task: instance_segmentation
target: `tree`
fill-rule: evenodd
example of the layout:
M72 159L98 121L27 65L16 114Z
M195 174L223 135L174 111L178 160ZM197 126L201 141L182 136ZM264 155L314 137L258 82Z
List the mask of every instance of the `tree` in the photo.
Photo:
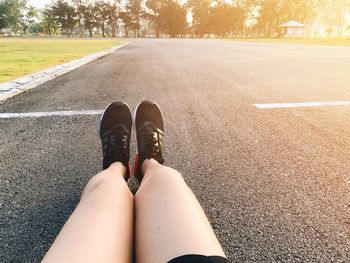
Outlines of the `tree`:
M42 11L42 18L41 23L44 30L45 35L46 34L48 33L51 38L54 32L55 33L56 33L58 28L58 26L56 22L54 13L53 9L49 6L46 6Z
M192 29L194 30L194 34L198 37L202 37L204 34L208 32L210 9L211 1L209 0L189 0L187 4L187 6L192 15Z
M83 14L82 13L83 0L69 0L72 2L73 6L75 9L76 13L76 17L78 25L79 31L79 35L82 36L84 32Z
M226 37L239 34L243 30L244 26L245 17L245 13L243 8L239 6L235 6L232 4L227 3L223 1L219 1L215 6L210 9L210 14L209 25L211 32L217 35L217 36Z
M0 3L0 29L8 27L14 32L17 32L22 30L22 26L24 17L24 12L27 6L27 1L25 0L2 0Z
M173 0L166 0L159 10L159 24L160 30L164 32L172 37L181 36L185 34L187 29L187 24L186 17L187 13L185 8L181 5Z
M260 0L256 2L259 7L259 15L256 26L259 32L259 36L261 33L263 36L274 37L278 31L278 27L281 23L286 22L290 20L296 20L302 23L309 23L314 20L317 14L316 9L318 6L323 4L323 0Z
M346 22L346 18L349 13L350 5L350 0L335 0L331 1L329 0L325 0L324 21L328 26L329 31L331 31L335 32L338 37L342 37L347 26L345 22Z
M30 34L31 33L38 34L40 33L45 34L45 30L44 26L42 22L34 22L29 29Z
M191 32L197 37L202 37L207 34L212 33L224 37L240 36L250 30L259 36L270 37L275 37L279 31L279 25L290 20L295 20L311 26L315 32L321 32L325 27L330 34L341 37L348 28L347 18L350 11L350 0L213 0L187 0L186 4L182 5L179 0L145 0L142 6L143 0L100 0L92 2L92 0L53 0L53 3L42 11L40 23L36 23L37 10L27 5L27 0L0 0L0 29L8 27L14 32L20 32L24 34L28 31L39 32L43 31L51 36L60 27L62 32L70 37L77 24L79 25L79 32L81 36L86 28L92 38L95 27L101 28L103 37L110 35L115 38L117 31L117 24L121 22L124 26L125 35L129 37L129 32L133 30L133 36L138 37L140 33L142 19L147 19L154 29L157 37L162 34L166 34L172 37L181 36L188 31L187 18L189 12L192 18Z
M317 5L321 4L321 2L316 0L285 0L281 2L280 13L281 11L281 19L285 21L294 20L296 20L302 23L306 23L313 20L315 18L316 14L315 10L317 6Z
M259 9L260 16L258 17L257 24L257 28L259 32L259 37L261 33L262 33L264 37L274 37L278 30L278 26L281 22L281 11L280 13L281 5L282 0L262 0L264 1L260 1L260 11Z
M74 27L77 23L77 15L75 10L73 6L72 6L67 2L63 0L59 0L54 3L52 7L52 11L54 18L55 22L60 26L62 31L66 34L67 37L70 37L73 31Z
M107 23L109 19L111 10L111 6L109 2L105 1L99 1L95 3L95 7L94 9L96 13L97 22L100 26L102 33L102 34L104 38L107 36L106 33L106 29Z
M35 19L38 15L37 11L33 6L29 6L24 9L24 14L22 11L22 16L20 21L22 34L26 34L28 30L32 26L34 25L35 21Z
M84 25L82 20L83 20L82 8L83 4L83 0L70 0L75 10L76 14L76 18L78 25L79 31L79 35L82 36L84 31Z
M95 11L95 8L93 4L89 3L89 4L80 6L82 17L82 21L84 25L84 26L89 32L90 37L93 37L93 29L98 26L99 26L97 14Z
M231 8L231 12L234 19L232 26L232 33L233 33L235 37L242 34L244 30L245 26L246 16L246 12L244 8L240 6L235 6Z
M171 37L181 36L185 34L187 30L188 25L186 20L187 12L184 6L180 4L173 0L147 0L146 3L147 11L145 17L151 20L155 27L156 35L158 38L161 33L169 35Z
M132 20L131 16L128 12L124 11L120 11L122 12L119 12L119 17L122 21L124 29L125 36L128 37L129 37L129 33L132 22Z
M127 20L129 24L127 25L129 29L133 30L134 34L134 37L138 37L139 35L139 31L141 27L140 19L141 17L142 11L141 4L141 0L128 0L125 7L126 11L126 13L130 16Z
M1 1L0 4L0 30L9 26L8 13L8 7L6 1Z
M160 33L160 22L159 17L160 11L162 6L165 5L165 1L163 0L147 0L145 4L147 8L146 12L144 13L144 17L153 23L155 30L157 39L159 37Z
M119 0L115 1L111 4L111 8L107 19L107 22L111 28L111 34L113 38L116 37L117 32L117 28L118 12L118 8L120 3Z

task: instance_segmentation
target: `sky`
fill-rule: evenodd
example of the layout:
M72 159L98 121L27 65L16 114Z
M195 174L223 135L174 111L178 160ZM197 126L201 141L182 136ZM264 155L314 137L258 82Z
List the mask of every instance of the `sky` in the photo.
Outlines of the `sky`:
M40 8L45 6L45 5L50 3L52 1L50 0L28 0L29 4Z

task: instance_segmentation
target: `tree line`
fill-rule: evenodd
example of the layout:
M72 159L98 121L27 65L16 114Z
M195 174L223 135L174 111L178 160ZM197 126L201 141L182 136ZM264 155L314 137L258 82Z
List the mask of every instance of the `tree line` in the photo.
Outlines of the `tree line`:
M26 0L0 0L0 29L9 29L15 33L23 35L30 33L34 34L57 35L63 34L67 36L88 34L92 38L97 31L104 37L115 37L119 35L138 37L152 34L156 37L168 36L173 37L191 36L196 37L214 36L221 37L274 37L278 35L280 24L291 20L296 20L307 25L317 34L321 27L326 27L329 35L341 36L350 30L346 20L350 10L350 0L234 0L230 1L220 0L188 0L183 4L176 0L100 0L94 1L90 0L55 0L49 5L42 9L36 9L28 4Z

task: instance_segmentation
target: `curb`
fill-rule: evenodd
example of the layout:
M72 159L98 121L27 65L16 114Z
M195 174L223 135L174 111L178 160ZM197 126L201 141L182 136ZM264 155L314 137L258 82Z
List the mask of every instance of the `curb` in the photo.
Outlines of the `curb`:
M0 104L6 100L13 97L26 91L34 88L46 82L80 67L115 52L116 51L129 45L130 43L123 44L125 45L116 46L106 50L63 64L32 74L7 82L0 84Z

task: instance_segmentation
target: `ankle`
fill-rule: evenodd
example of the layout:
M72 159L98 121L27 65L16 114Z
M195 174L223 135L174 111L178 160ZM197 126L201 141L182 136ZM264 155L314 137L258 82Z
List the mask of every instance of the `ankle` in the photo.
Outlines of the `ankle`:
M112 163L108 169L114 170L112 171L116 173L118 174L121 174L124 178L126 174L126 168L122 162L114 162L116 163Z
M147 159L143 161L141 169L142 169L142 172L144 175L149 171L155 168L162 166L159 162L152 158L151 159Z

